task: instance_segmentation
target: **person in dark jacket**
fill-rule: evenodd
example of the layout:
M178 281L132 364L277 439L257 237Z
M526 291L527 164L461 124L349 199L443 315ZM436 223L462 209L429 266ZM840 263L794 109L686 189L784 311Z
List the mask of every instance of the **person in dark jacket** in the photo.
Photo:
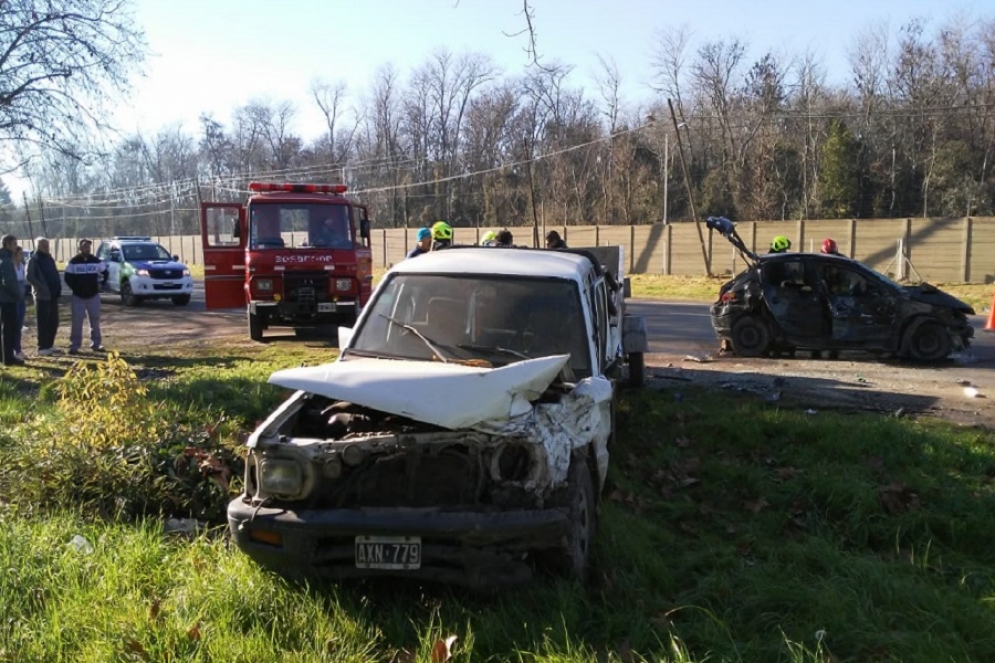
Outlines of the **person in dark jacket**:
M556 230L550 230L545 237L547 249L564 249L568 248L567 245Z
M407 254L406 258L412 258L430 252L432 245L433 238L431 229L426 227L418 229L417 236L417 245Z
M54 345L59 323L58 302L61 295L62 280L55 262L50 252L50 241L46 238L40 237L35 240L36 248L27 266L27 280L33 289L37 320L38 356L49 356L57 352Z
M83 318L89 319L91 347L96 352L104 352L100 326L100 291L107 274L107 265L91 253L93 243L88 239L81 239L78 243L78 253L67 264L65 272L66 285L73 291L71 302L71 328L69 354L78 354L82 341Z
M21 365L25 362L15 357L15 328L19 333L20 329L17 323L17 307L23 296L23 287L17 277L13 254L17 244L17 240L15 236L8 234L0 238L0 358L5 366Z

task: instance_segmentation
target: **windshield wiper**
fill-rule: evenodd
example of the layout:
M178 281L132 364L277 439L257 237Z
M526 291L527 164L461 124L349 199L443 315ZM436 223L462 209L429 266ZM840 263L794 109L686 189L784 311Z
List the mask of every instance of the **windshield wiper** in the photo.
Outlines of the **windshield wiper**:
M488 346L465 344L459 344L457 348L473 351L495 351L515 356L527 360L533 358L526 354L512 349L497 346Z
M404 323L386 314L380 313L379 315L391 323L399 326L404 329L408 330L417 336L432 351L436 358L445 363L449 363L449 361L437 347L434 342L429 339L414 327L412 325Z

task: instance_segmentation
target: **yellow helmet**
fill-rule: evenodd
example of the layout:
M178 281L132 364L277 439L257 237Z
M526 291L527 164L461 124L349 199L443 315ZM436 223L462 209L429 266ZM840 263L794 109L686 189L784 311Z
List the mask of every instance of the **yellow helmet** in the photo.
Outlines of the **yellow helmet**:
M453 229L449 224L443 221L437 221L431 228L433 240L451 240L453 237Z
M494 242L497 238L496 232L492 231L488 231L482 236L481 240L481 244L485 244L489 242Z
M780 235L774 238L771 244L771 252L782 252L790 249L791 243L789 239L786 236Z

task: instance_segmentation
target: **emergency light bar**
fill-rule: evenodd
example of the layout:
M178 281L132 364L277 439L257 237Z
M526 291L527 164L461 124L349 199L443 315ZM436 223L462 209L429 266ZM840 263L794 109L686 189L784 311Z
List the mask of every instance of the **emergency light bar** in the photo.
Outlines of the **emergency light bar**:
M299 193L324 193L341 194L347 191L347 186L342 184L335 185L315 184L283 183L274 183L252 182L248 185L249 191L262 192L274 192L278 191L282 192Z

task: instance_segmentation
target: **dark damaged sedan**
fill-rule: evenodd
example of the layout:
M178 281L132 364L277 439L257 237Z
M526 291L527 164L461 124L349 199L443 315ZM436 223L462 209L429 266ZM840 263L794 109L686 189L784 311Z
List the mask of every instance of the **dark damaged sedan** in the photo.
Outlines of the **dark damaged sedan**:
M718 300L711 307L712 324L719 338L738 356L755 357L803 349L833 353L857 350L921 360L939 360L968 347L974 332L966 316L975 314L971 306L928 284L904 287L853 259L836 255L790 253L758 255L748 251L728 219L709 218L708 226L724 235L738 248L750 265L748 269L721 287Z

